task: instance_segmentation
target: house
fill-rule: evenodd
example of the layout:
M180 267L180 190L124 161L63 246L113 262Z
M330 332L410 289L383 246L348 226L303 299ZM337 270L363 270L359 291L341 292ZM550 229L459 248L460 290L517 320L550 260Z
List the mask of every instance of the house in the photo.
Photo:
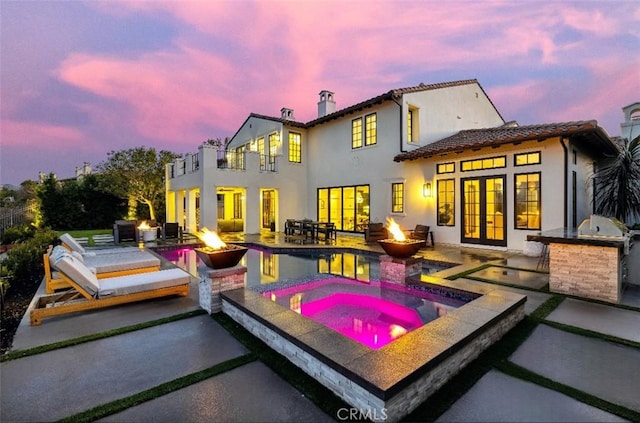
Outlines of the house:
M575 227L592 212L592 185L589 178L599 160L618 151L607 134L594 120L523 126L505 121L477 80L473 79L395 89L343 109L337 109L335 93L326 90L319 93L318 118L306 123L295 120L293 109L283 108L279 117L250 114L223 150L204 143L196 152L167 165L167 219L181 222L190 231L205 227L256 233L272 226L282 232L286 218L307 218L335 223L337 230L346 233L362 233L367 223L393 217L405 230L420 224L429 225L435 233L436 241L456 245L479 245L491 248L521 250L527 234L560 227Z

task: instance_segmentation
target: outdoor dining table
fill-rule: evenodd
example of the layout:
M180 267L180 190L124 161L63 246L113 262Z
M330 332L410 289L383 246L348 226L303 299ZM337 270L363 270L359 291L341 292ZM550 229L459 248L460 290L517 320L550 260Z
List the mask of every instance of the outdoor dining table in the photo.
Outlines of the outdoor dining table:
M318 239L319 232L323 232L327 235L326 228L329 225L334 225L329 222L322 222L307 220L301 220L289 219L285 228L285 233L288 235L301 235L308 239L314 240Z

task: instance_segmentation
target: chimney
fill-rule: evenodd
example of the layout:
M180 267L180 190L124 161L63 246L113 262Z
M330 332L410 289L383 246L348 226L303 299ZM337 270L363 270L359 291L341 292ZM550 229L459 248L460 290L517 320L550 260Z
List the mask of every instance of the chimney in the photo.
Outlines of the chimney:
M334 98L334 93L326 90L324 90L319 93L320 99L318 103L318 118L323 117L336 111L336 104Z
M282 108L281 111L281 118L285 120L289 120L293 121L295 120L294 116L294 112L293 109L286 108Z

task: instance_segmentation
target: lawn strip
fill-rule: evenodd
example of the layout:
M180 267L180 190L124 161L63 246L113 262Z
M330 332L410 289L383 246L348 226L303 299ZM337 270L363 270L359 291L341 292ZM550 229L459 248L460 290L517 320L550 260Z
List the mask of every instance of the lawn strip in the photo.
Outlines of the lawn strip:
M293 386L316 405L329 416L336 417L339 409L347 407L351 407L332 392L280 354L245 329L239 324L223 313L217 313L211 316L217 322L264 363L288 383Z
M509 361L504 361L496 365L497 369L510 376L527 381L563 394L575 399L581 402L632 421L640 422L640 412L638 412L602 399L567 385L560 383L531 371Z
M254 361L256 360L256 356L252 352L242 356L231 359L208 368L173 380L130 396L106 403L85 411L60 420L60 422L76 423L79 422L91 422L125 410L129 408L157 398L187 387Z
M127 326L107 331L71 339L28 349L12 351L0 357L0 362L8 361L47 352L58 349L65 348L93 341L123 334L160 325L204 314L207 312L199 309L189 312L175 315L134 325Z
M564 301L565 297L560 295L554 295L539 306L531 313L530 317L538 321L542 321L552 312Z
M540 323L542 323L560 330L587 337L599 339L635 348L640 349L640 342L630 340L603 333L582 328L557 322L545 320Z
M487 268L493 266L492 264L486 263L477 267L452 275L446 277L445 279L452 280L460 278L467 277L468 275Z
M547 271L543 271L535 269L523 268L505 265L495 264L491 266L507 269L517 270L520 271L529 272L548 275L550 273Z
M515 351L530 335L537 326L536 320L527 316L497 342L488 348L431 396L411 413L402 420L409 421L434 421L447 410L467 392L471 387L500 361L506 361Z

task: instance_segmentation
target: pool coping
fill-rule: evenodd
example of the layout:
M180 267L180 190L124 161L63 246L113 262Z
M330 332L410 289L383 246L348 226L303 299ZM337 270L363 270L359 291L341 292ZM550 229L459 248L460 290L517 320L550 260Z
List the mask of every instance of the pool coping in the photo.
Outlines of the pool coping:
M223 311L225 302L237 308L335 371L353 381L381 400L386 401L391 399L503 320L503 316L515 313L518 308L524 306L526 296L500 290L484 291L444 279L429 277L420 281L436 289L443 288L479 294L479 297L439 318L432 321L377 350L371 349L264 297L258 293L245 288L236 289L222 293Z

